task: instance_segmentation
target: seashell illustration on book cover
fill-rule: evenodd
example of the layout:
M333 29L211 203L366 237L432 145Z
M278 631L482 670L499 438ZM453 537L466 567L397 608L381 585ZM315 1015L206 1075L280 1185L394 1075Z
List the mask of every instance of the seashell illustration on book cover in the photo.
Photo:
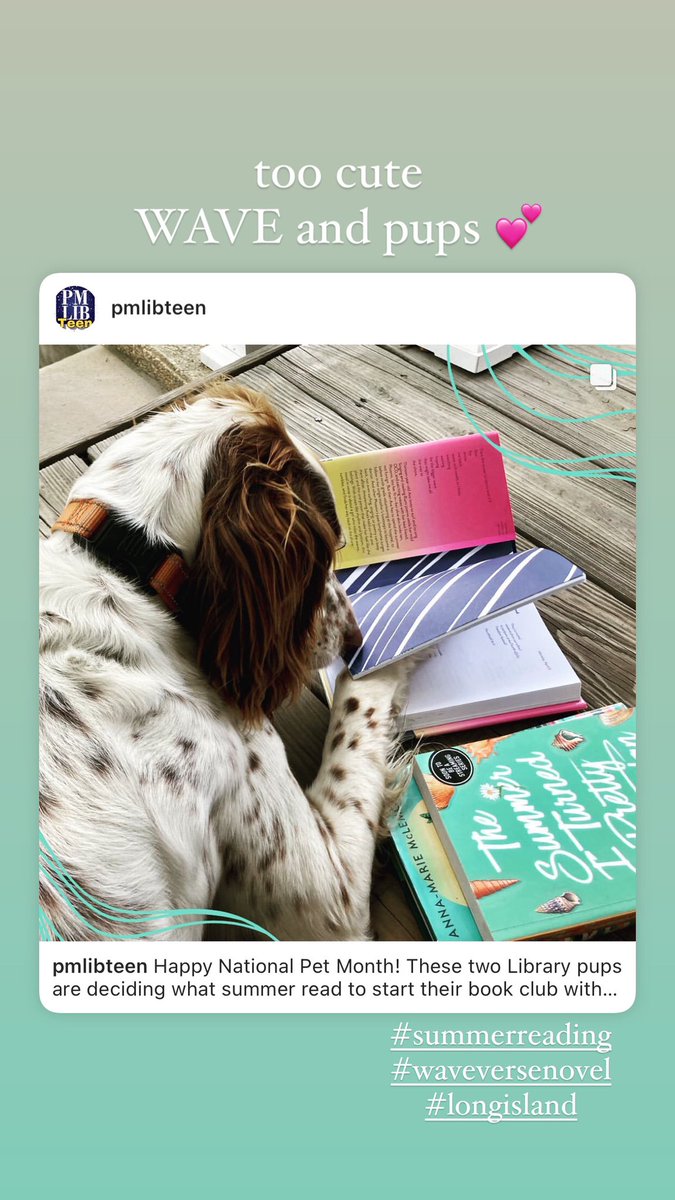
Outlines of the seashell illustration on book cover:
M483 899L500 891L520 883L520 879L497 879L488 879L472 880L470 885L473 893L476 899Z
M444 784L434 778L431 774L425 773L424 778L427 787L437 809L442 810L446 809L450 803L455 793L455 788L448 784Z
M552 739L553 746L568 752L572 751L584 743L586 739L580 735L562 728Z
M566 891L561 895L550 900L537 907L535 911L548 914L566 914L574 910L581 902L580 897L574 893Z
M478 763L482 762L494 754L497 745L500 741L504 741L508 735L501 735L496 737L479 740L462 746L461 748L469 754Z
M621 706L614 706L607 709L600 714L600 720L602 724L608 727L614 727L624 723L633 716L635 709Z

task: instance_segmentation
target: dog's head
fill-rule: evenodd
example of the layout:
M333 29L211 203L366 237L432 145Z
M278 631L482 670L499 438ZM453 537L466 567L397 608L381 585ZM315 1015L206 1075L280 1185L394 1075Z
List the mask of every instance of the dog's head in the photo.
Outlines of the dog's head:
M340 653L353 653L362 640L349 603L332 570L336 553L343 540L331 489L320 462L290 436L281 418L264 397L231 384L219 394L196 403L211 406L216 420L219 406L228 422L212 447L205 471L200 536L191 567L186 605L197 642L200 665L226 701L232 702L252 724L298 693L314 667L324 666Z

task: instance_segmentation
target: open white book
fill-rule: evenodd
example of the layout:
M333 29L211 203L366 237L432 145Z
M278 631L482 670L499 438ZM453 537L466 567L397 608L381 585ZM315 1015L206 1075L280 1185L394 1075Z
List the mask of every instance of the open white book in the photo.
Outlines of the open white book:
M435 645L425 660L413 671L407 708L401 717L401 731L466 728L484 723L575 711L582 709L580 680L551 635L534 605L527 605L446 638ZM327 696L331 701L337 677L344 668L343 660L336 660L322 675Z

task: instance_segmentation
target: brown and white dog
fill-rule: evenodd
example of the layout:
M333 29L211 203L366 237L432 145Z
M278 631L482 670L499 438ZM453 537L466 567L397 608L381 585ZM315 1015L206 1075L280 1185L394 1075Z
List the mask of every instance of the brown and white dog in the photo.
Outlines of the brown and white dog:
M70 500L90 500L141 533L144 545L176 552L187 567L179 621L156 592L143 588L65 527L43 544L41 558L41 820L43 835L69 879L67 904L58 874L47 872L41 884L41 906L56 936L74 940L111 936L124 930L118 919L124 912L209 909L218 890L219 904L285 939L363 939L369 937L369 901L374 847L382 811L392 788L393 722L404 699L409 666L401 664L354 683L345 673L339 680L321 767L313 785L304 793L291 773L282 742L269 718L280 705L298 695L313 669L331 661L358 633L351 610L331 567L342 537L329 484L317 460L291 437L265 398L233 385L177 411L157 415L112 444L75 484ZM168 932L167 921L148 916L131 927L157 936L199 938L201 926L184 922Z

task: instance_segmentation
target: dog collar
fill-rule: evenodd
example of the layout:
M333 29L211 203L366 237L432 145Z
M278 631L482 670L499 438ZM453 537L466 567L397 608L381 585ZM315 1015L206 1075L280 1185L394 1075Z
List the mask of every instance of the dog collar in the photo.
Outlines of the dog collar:
M52 528L52 532L60 531L72 534L76 543L91 550L98 559L147 591L158 595L173 614L180 611L180 593L189 578L188 567L179 551L174 547L150 542L143 531L133 526L102 504L92 499L80 499L69 502Z

